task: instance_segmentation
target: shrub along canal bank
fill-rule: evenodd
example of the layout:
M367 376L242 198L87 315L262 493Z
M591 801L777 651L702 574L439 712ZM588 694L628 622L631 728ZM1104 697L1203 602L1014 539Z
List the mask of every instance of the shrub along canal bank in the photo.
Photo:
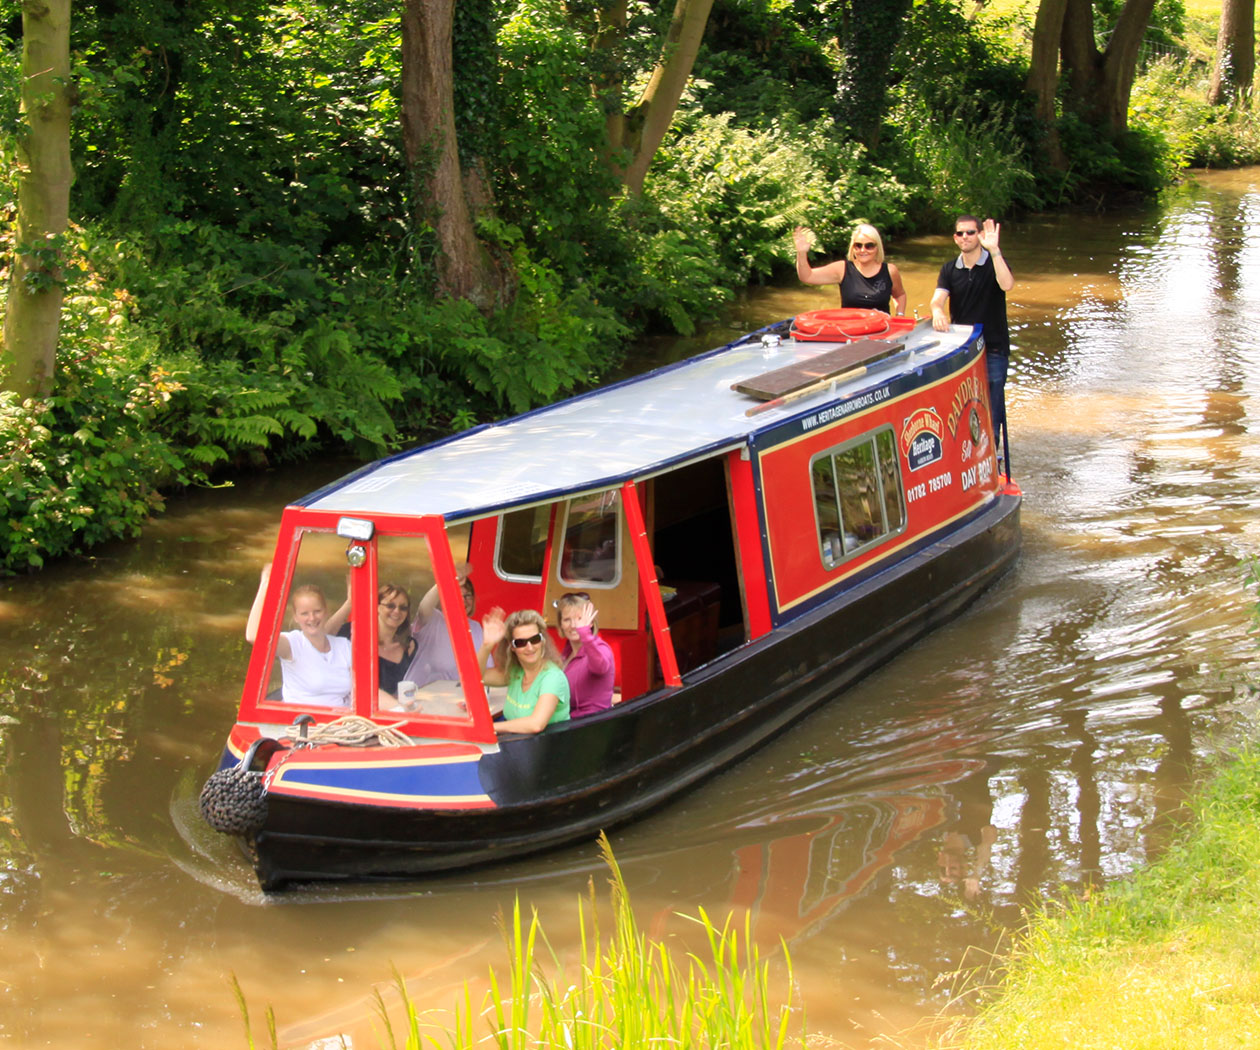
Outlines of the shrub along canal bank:
M963 994L979 1003L979 1015L955 1024L931 1046L969 1050L1081 1047L1155 1050L1257 1045L1260 1041L1260 759L1260 746L1253 744L1238 753L1189 803L1192 816L1164 856L1103 893L1044 906L1015 938L1009 956L968 973Z

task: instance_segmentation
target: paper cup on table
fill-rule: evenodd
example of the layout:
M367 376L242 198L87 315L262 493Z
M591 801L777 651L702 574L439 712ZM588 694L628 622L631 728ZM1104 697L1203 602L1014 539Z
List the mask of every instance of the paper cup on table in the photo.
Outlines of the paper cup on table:
M417 699L417 687L414 681L407 680L399 681L398 688L398 699L402 707L409 710L415 710Z

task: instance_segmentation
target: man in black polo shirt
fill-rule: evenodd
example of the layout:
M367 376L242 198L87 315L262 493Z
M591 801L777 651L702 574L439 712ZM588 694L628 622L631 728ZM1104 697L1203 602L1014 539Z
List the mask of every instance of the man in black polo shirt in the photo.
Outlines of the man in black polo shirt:
M1006 293L1014 286L1014 278L1003 257L999 244L1000 225L987 218L982 224L973 215L965 214L956 218L953 235L961 254L942 265L931 304L933 327L939 331L945 331L950 323L969 324L982 323L986 348L991 414L995 433L1006 431L1005 388L1010 350L1006 310Z

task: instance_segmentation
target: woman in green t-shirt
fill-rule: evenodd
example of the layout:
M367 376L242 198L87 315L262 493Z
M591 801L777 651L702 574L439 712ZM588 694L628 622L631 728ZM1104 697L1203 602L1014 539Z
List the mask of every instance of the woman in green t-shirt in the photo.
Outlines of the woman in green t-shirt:
M504 719L494 723L495 732L536 734L550 724L568 720L570 716L570 694L568 682L561 667L559 655L541 614L533 610L519 610L504 619L503 610L495 607L483 618L483 642L477 656L483 668L491 650L496 648L494 666L484 669L483 680L489 686L507 686L507 695L503 711Z

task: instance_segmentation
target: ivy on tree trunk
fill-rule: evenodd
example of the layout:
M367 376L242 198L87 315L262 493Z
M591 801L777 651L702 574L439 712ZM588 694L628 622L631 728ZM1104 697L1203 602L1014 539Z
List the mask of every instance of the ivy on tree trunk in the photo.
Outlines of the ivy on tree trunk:
M416 222L434 228L439 250L436 266L438 290L448 297L468 299L486 313L505 304L511 287L510 274L478 239L474 224L477 214L493 210L493 195L479 163L462 164L456 125L453 50L454 0L406 0L402 20L402 126L407 163L417 192Z
M881 127L887 106L886 94L890 64L907 15L911 8L911 0L848 0L845 6L844 63L837 84L837 115L839 122L850 129L854 137L872 150L878 147Z

